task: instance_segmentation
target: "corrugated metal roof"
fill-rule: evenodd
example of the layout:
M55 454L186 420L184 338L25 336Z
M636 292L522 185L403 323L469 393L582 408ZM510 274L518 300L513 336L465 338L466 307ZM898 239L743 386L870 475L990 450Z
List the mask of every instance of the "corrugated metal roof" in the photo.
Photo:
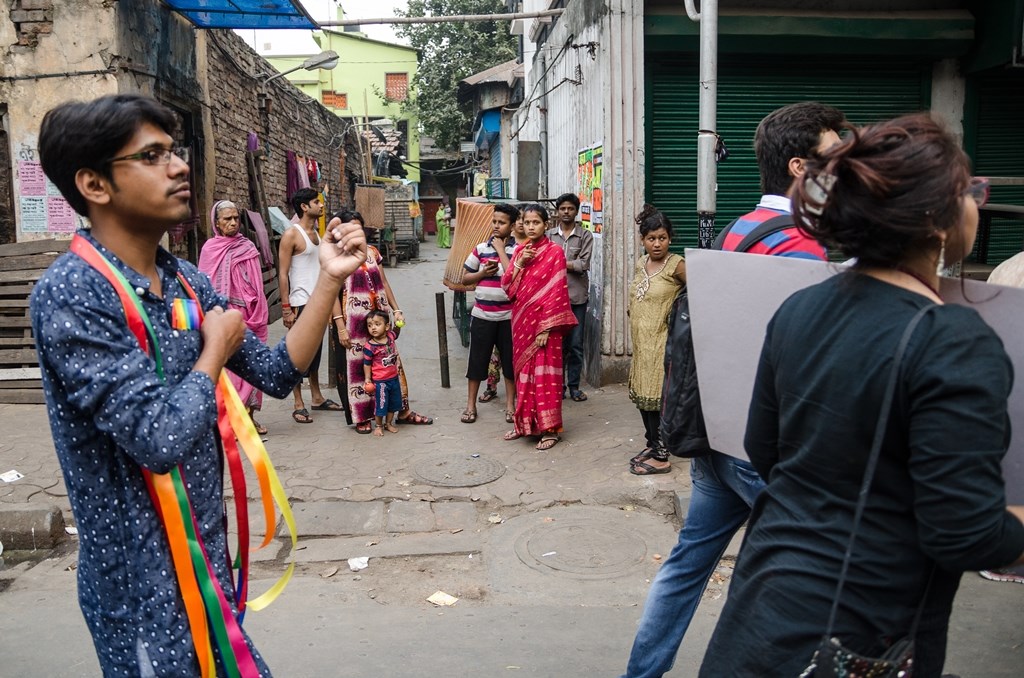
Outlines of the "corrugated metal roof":
M163 0L165 4L200 28L235 29L247 28L272 29L278 28L301 29L315 29L319 27L302 7L298 0Z

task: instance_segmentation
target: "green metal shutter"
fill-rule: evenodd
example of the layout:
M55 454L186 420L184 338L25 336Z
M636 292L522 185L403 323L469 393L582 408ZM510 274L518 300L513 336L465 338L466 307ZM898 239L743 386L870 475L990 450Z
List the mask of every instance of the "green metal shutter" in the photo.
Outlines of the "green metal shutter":
M1006 69L980 75L974 83L977 100L977 111L972 132L974 137L973 150L975 174L981 176L1004 177L1024 177L1024 72ZM1021 251L1024 244L1024 220L995 219L990 235L987 264L996 265ZM993 186L989 202L1003 204L1024 205L1024 186Z
M928 108L931 69L919 64L902 65L883 60L856 58L804 60L746 55L742 60L732 56L721 59L718 89L718 131L729 149L730 157L718 165L718 181L716 230L754 208L761 194L752 137L760 120L772 110L790 103L812 100L839 107L854 124L865 124ZM696 149L698 125L698 67L696 55L669 55L650 52L647 63L647 201L664 211L675 224L674 252L697 245L696 190Z

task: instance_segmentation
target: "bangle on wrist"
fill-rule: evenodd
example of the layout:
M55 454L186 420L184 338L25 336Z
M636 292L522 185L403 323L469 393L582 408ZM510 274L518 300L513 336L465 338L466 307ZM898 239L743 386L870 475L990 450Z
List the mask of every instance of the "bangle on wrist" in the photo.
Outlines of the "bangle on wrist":
M514 267L518 269L522 270L525 268L520 263L516 262L514 265Z
M332 320L336 320L340 319L344 320L344 316L342 315L334 315L336 316L332 316Z

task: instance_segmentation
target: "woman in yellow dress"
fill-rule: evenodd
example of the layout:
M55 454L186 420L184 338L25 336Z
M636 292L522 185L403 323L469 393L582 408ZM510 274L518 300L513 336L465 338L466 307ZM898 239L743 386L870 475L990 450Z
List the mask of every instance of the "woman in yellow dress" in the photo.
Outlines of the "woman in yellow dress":
M644 205L643 211L635 218L646 254L637 261L634 277L630 287L629 313L633 352L628 384L630 398L638 408L645 427L646 448L631 459L631 473L638 475L668 473L671 469L668 454L661 442L659 433L665 350L668 332L668 319L674 298L686 285L685 261L682 256L668 252L674 231L669 218L651 205Z

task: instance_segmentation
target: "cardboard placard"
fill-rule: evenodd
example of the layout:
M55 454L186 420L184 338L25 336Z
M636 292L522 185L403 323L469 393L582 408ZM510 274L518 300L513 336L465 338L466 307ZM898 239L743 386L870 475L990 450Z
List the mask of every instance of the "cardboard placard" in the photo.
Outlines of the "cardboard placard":
M842 270L841 265L799 259L706 250L686 249L687 282L695 355L700 382L701 399L711 448L745 460L743 444L749 404L767 324L785 299L798 290L823 281ZM977 281L943 278L941 282L942 297L946 302L967 305L976 310L1001 338L1017 375L1008 404L1013 436L1003 466L1008 502L1024 504L1024 379L1020 378L1024 373L1024 290L993 285Z

